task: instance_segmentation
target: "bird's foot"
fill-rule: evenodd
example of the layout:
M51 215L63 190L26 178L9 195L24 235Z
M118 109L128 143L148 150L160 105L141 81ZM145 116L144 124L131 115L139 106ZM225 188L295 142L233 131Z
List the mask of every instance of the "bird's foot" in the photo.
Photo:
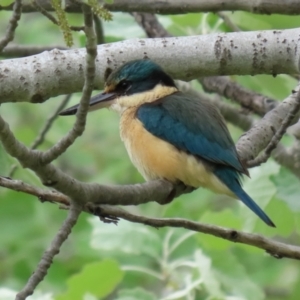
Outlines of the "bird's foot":
M183 194L189 193L195 190L195 188L190 186L185 185L183 182L179 181L179 182L173 185L173 188L165 200L160 202L161 205L167 204L171 202L177 197Z
M86 207L87 211L96 216L104 223L112 223L116 225L118 224L119 218L113 215L110 215L106 213L102 210L100 205L96 205L91 203L87 203Z

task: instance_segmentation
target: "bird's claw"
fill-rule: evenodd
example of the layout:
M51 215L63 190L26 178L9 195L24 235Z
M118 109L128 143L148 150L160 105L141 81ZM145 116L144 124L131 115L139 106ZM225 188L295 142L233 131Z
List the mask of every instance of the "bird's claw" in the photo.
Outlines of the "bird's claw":
M108 223L108 224L112 223L116 225L118 224L119 218L113 215L110 215L104 212L103 211L100 205L94 205L90 203L86 205L87 210L92 214L99 217L100 220L104 223Z

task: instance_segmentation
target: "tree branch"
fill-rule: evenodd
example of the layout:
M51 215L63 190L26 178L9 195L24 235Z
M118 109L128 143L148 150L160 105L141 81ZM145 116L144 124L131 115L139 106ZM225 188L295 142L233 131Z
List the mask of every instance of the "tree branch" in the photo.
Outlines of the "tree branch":
M47 133L50 129L53 123L58 116L58 114L66 105L69 101L71 97L71 93L70 95L67 95L64 99L59 105L55 111L46 121L44 126L30 147L31 151L35 149L44 142L45 137ZM18 165L17 166L16 164L12 166L8 176L11 177L12 177L17 169Z
M217 15L221 18L222 18L225 25L230 29L235 32L238 32L242 30L236 25L232 22L228 15L229 14L227 14L223 12L218 12Z
M14 45L9 45L2 51L1 56L8 58L15 57L22 57L34 55L38 54L45 51L50 51L56 49L63 50L67 50L68 48L64 46L55 45L51 46L32 46Z
M37 149L39 145L41 145L44 141L45 137L47 133L51 127L54 121L57 119L59 112L63 110L64 109L71 98L72 94L68 94L70 95L66 95L62 101L58 106L54 112L52 114L46 121L44 126L41 130L36 138L30 147L30 149Z
M94 31L93 22L93 15L91 7L84 4L82 5L83 9L85 28L84 30L86 35L87 40L86 45L86 72L84 77L85 81L80 102L80 106L76 115L76 119L75 123L73 127L68 133L65 137L64 137L50 149L43 153L41 160L41 164L47 164L53 161L68 149L80 135L84 132L86 121L86 117L89 107L89 101L91 97L93 90L93 84L95 77L95 72L96 66L95 61L97 54L97 47L96 36Z
M131 0L114 0L112 4L105 3L104 7L111 11L132 12L130 11L163 14L181 14L186 13L207 12L230 11L246 11L259 14L283 14L294 15L300 13L299 3L298 0L275 0L271 1L263 0L257 1L237 0L233 1L215 0L203 0L199 1L191 0L184 0L184 6L181 0L167 0L161 1L143 0L139 1ZM81 12L79 5L70 1L66 1L65 11L76 13ZM49 0L38 0L37 2L45 9L49 11L53 11ZM31 2L24 4L23 12L34 12L36 11ZM3 10L12 10L12 5L0 7Z
M53 24L58 25L59 25L59 23L57 19L40 5L38 1L34 0L32 1L32 5L36 8L36 10L42 14L52 22ZM80 31L84 30L84 27L80 26L70 26L70 29L74 31Z
M44 278L53 262L54 256L58 254L62 245L66 240L71 232L72 229L75 225L81 212L81 209L73 204L68 211L68 215L55 237L51 243L50 247L45 251L36 269L29 279L27 283L23 289L16 295L16 300L25 300L28 296L33 294L34 291L37 286Z
M134 18L137 23L142 27L146 34L148 38L155 38L172 37L172 35L158 22L157 18L154 14L150 13L140 13L134 12L130 14L134 17Z
M59 203L63 205L69 206L70 204L70 198L61 193L54 191L47 190L33 186L30 185L21 181L22 180L14 180L10 178L0 176L0 186L19 192L21 192L32 195L37 197L40 201L45 202L45 201Z
M289 126L290 126L299 110L300 106L300 89L297 93L296 97L296 101L294 105L283 120L281 125L272 138L267 146L261 154L253 160L247 162L247 167L252 167L257 166L267 161L270 156L272 152L277 146Z
M282 126L282 122L293 108L296 107L298 100L297 93L293 93L269 112L259 121L247 132L240 138L236 146L239 154L242 160L246 161L253 160L261 151L267 147L273 137L276 133ZM297 121L299 117L294 118L293 122ZM298 92L299 88L299 84L296 89Z
M98 215L100 218L104 215L117 218L121 218L133 222L148 225L156 228L165 227L179 227L207 234L233 242L235 242L250 245L264 250L276 258L281 258L285 257L300 260L300 247L281 243L257 234L252 234L221 227L213 225L190 221L185 219L173 218L165 218L159 219L155 218L151 218L135 215L120 208L109 206L111 205L102 205L100 206L94 203L86 203L88 204L84 209L86 212ZM55 202L68 207L69 198L62 194L50 191L42 190L19 181L6 178L0 177L0 185L15 190L20 191L34 195L40 198L41 196L47 201Z
M13 13L9 21L9 25L8 26L4 37L0 42L0 54L5 47L6 47L9 42L13 40L15 32L16 29L18 25L18 20L19 22L22 12L22 0L15 0L13 4Z
M94 21L95 30L97 38L97 43L98 45L103 44L105 43L105 39L104 30L101 18L99 18L95 13L93 17Z
M233 81L229 78L225 76L214 76L212 77L206 77L199 80L203 87L206 92L213 92L232 100L238 103L243 107L252 111L261 116L265 115L265 114L276 106L278 102L276 100L250 90L244 87Z
M274 158L276 162L290 170L293 174L300 178L300 144L298 140L296 140L291 148L287 149L282 145L280 144L279 143L272 153L272 157Z
M131 222L145 224L156 228L167 227L183 228L207 234L233 242L245 244L253 246L264 250L275 258L281 258L285 257L300 260L300 247L286 244L269 239L257 234L247 233L214 225L200 223L178 218L150 218L131 214L131 213L119 208L108 206L101 206L101 212L110 215L127 220Z
M190 80L204 76L231 74L241 75L246 74L277 74L282 73L293 74L299 72L299 56L300 42L294 37L300 35L300 29L289 29L280 31L243 32L222 34L222 33L197 36L151 39L136 39L98 46L97 69L94 84L96 88L100 88L104 82L104 75L107 67L114 68L130 60L148 57L160 64L170 75L176 79ZM83 86L84 80L83 72L85 65L85 49L80 49L63 51L55 50L30 57L4 60L0 65L0 103L19 101L29 101L33 103L42 102L51 97L80 91ZM31 76L38 72L39 76Z

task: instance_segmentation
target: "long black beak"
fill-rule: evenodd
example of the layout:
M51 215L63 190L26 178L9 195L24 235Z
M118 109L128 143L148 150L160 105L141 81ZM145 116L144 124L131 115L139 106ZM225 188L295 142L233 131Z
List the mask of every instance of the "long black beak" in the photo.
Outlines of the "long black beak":
M91 98L89 103L90 107L89 112L92 111L106 107L108 107L113 101L115 99L118 97L118 94L114 93L102 93L96 95ZM77 113L80 103L76 105L71 107L67 109L60 112L59 115L63 116L74 115Z

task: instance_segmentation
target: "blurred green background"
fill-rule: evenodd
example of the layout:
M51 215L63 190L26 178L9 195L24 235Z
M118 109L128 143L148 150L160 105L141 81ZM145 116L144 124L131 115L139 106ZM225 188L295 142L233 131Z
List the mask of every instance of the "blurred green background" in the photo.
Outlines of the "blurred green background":
M106 299L129 300L177 299L244 300L280 299L293 300L300 299L300 262L287 259L277 260L262 251L249 246L231 243L211 236L180 229L165 228L159 230L121 220L118 226L103 224L95 217L83 213L76 227L54 262L45 280L38 287L38 292L30 299L81 300ZM181 197L163 207L153 203L129 208L132 212L155 217L178 217L258 233L287 243L299 245L300 197L300 182L288 171L270 159L266 164L251 170L251 179L244 179L245 189L271 217L277 225L276 229L269 228L245 207L235 201L202 189ZM25 283L66 216L66 212L55 205L47 203L41 204L35 197L0 188L0 299L14 299L14 295ZM104 110L90 114L85 132L66 153L54 163L63 170L81 181L106 184L125 184L143 182L142 178L132 165L120 140L118 129L118 116L112 112ZM16 136L26 145L30 145L48 117L62 101L62 95L43 104L9 103L1 106L1 114L10 125ZM23 14L14 42L23 45L65 45L59 28L39 14ZM231 31L216 14L203 13L172 16L160 16L159 20L173 34L179 36ZM297 82L289 76L282 75L276 77L261 75L234 77L242 85L281 101L288 95ZM300 23L299 17L274 15L264 16L241 12L227 13L231 20L243 30L281 29L299 27ZM129 14L113 13L113 21L104 24L105 42L109 42L144 36L143 31ZM64 136L74 123L74 117L61 117L56 120L40 149L47 149ZM0 174L7 177L16 161L7 155L0 146ZM18 167L13 177L34 185L42 185L32 172ZM0 11L0 37L4 34L11 13ZM71 25L82 25L82 15L71 14L67 16ZM84 47L84 35L74 32L74 47ZM242 134L241 130L229 124L230 131L235 140ZM78 103L80 94L73 94L71 104ZM292 141L292 137L284 137L283 142L288 146Z

